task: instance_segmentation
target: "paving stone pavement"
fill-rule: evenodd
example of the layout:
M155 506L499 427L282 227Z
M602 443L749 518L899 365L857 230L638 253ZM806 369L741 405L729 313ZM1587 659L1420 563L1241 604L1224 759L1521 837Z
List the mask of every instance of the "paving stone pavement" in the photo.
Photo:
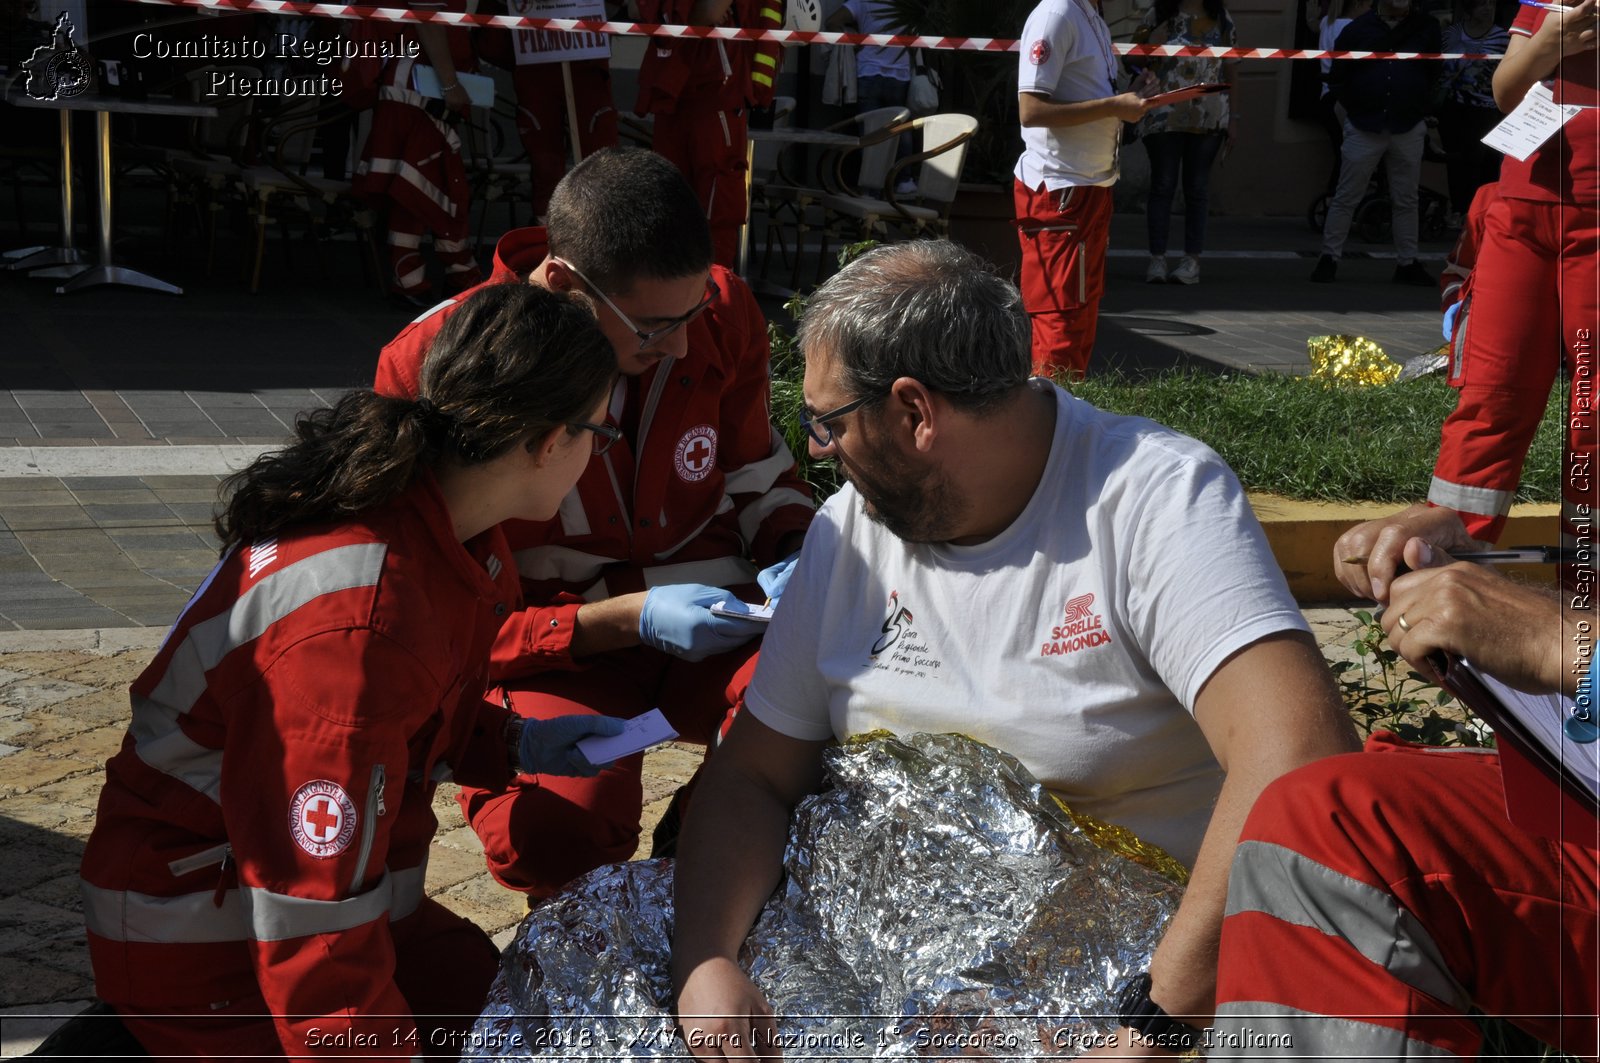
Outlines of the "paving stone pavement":
M0 864L0 1058L25 1051L93 995L78 892L78 864L93 821L106 760L119 748L128 720L126 689L154 653L163 631L148 628L0 634ZM486 873L481 845L458 811L454 786L441 786L433 807L441 825L431 850L426 885L428 894L488 931L501 946L509 942L525 909L524 897L499 885ZM689 779L703 754L697 747L673 743L646 754L644 783L645 827L637 857L648 853L650 833L676 789Z

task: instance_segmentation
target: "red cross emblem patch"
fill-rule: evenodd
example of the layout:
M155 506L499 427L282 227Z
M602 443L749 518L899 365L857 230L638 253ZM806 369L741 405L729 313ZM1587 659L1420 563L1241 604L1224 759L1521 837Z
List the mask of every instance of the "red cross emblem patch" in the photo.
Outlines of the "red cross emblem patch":
M289 824L291 835L297 845L312 856L321 859L335 857L348 848L356 833L357 811L354 802L340 785L330 780L315 780L302 785L295 793L291 801Z
M717 444L717 434L714 428L706 423L689 429L678 442L675 454L675 467L680 478L687 482L697 482L706 478L711 472L715 464Z
M1042 65L1048 61L1052 53L1051 45L1047 39L1038 39L1030 46L1028 54L1029 61L1036 66Z

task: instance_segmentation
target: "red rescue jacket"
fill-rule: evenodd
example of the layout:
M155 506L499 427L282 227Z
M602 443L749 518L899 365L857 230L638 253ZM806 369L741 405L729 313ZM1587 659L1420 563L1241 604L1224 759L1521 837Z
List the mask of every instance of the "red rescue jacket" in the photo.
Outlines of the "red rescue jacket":
M769 352L764 319L746 284L729 270L713 265L710 274L721 295L688 326L688 354L681 360L660 363L638 378L638 410L623 410L620 386L609 416L614 423L638 423L637 441L622 439L590 464L552 521L509 521L504 529L521 575L525 607L508 618L495 645L491 674L496 680L552 668L577 668L570 651L576 611L582 603L667 584L696 583L727 587L753 583L757 569L781 560L778 543L789 533L805 531L814 513L810 489L797 475L792 454L769 420ZM471 291L431 309L400 333L381 353L374 386L380 393L414 396L425 351L446 317ZM548 253L542 227L511 231L498 244L490 283L522 282Z
M782 47L775 43L654 37L649 40L639 73L639 95L634 109L637 114L668 114L691 106L712 110L771 105L782 58ZM720 25L758 29L781 29L784 21L784 0L734 0ZM646 23L686 24L694 0L639 0L641 20Z
M307 1036L311 1028L352 1031L348 1044L415 1044L407 1003L393 981L394 947L389 928L420 904L430 840L436 825L430 802L437 780L454 777L481 786L504 786L510 774L502 733L507 712L483 700L490 643L518 592L499 528L461 545L430 475L399 498L345 523L301 528L229 552L190 601L154 660L131 688L133 720L121 750L111 761L82 868L85 913L97 991L108 1002L143 1011L200 1011L260 995L273 1015L287 1056L349 1052Z

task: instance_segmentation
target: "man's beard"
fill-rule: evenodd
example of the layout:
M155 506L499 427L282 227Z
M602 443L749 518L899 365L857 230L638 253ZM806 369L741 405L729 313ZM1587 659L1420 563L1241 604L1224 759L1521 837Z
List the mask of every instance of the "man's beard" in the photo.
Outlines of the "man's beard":
M840 462L841 470L862 497L868 517L902 540L911 543L941 543L951 539L967 506L956 496L947 479L933 468L918 469L896 456L879 459L870 470ZM877 450L878 455L889 455L887 448Z

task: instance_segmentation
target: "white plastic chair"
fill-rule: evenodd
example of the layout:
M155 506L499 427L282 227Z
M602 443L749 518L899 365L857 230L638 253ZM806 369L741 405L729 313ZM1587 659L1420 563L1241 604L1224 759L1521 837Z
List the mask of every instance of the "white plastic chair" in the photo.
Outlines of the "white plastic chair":
M863 146L862 154L887 148L890 158L901 132L918 131L921 137L921 150L894 163L884 172L870 171L877 183L869 183L867 161L863 161L862 193L842 192L823 197L824 233L831 233L845 218L852 221L856 239L887 238L894 230L911 237L926 235L949 236L949 213L960 184L967 146L979 124L973 116L952 113L920 117L884 130L870 146ZM918 192L914 199L900 197L894 188L914 166Z

